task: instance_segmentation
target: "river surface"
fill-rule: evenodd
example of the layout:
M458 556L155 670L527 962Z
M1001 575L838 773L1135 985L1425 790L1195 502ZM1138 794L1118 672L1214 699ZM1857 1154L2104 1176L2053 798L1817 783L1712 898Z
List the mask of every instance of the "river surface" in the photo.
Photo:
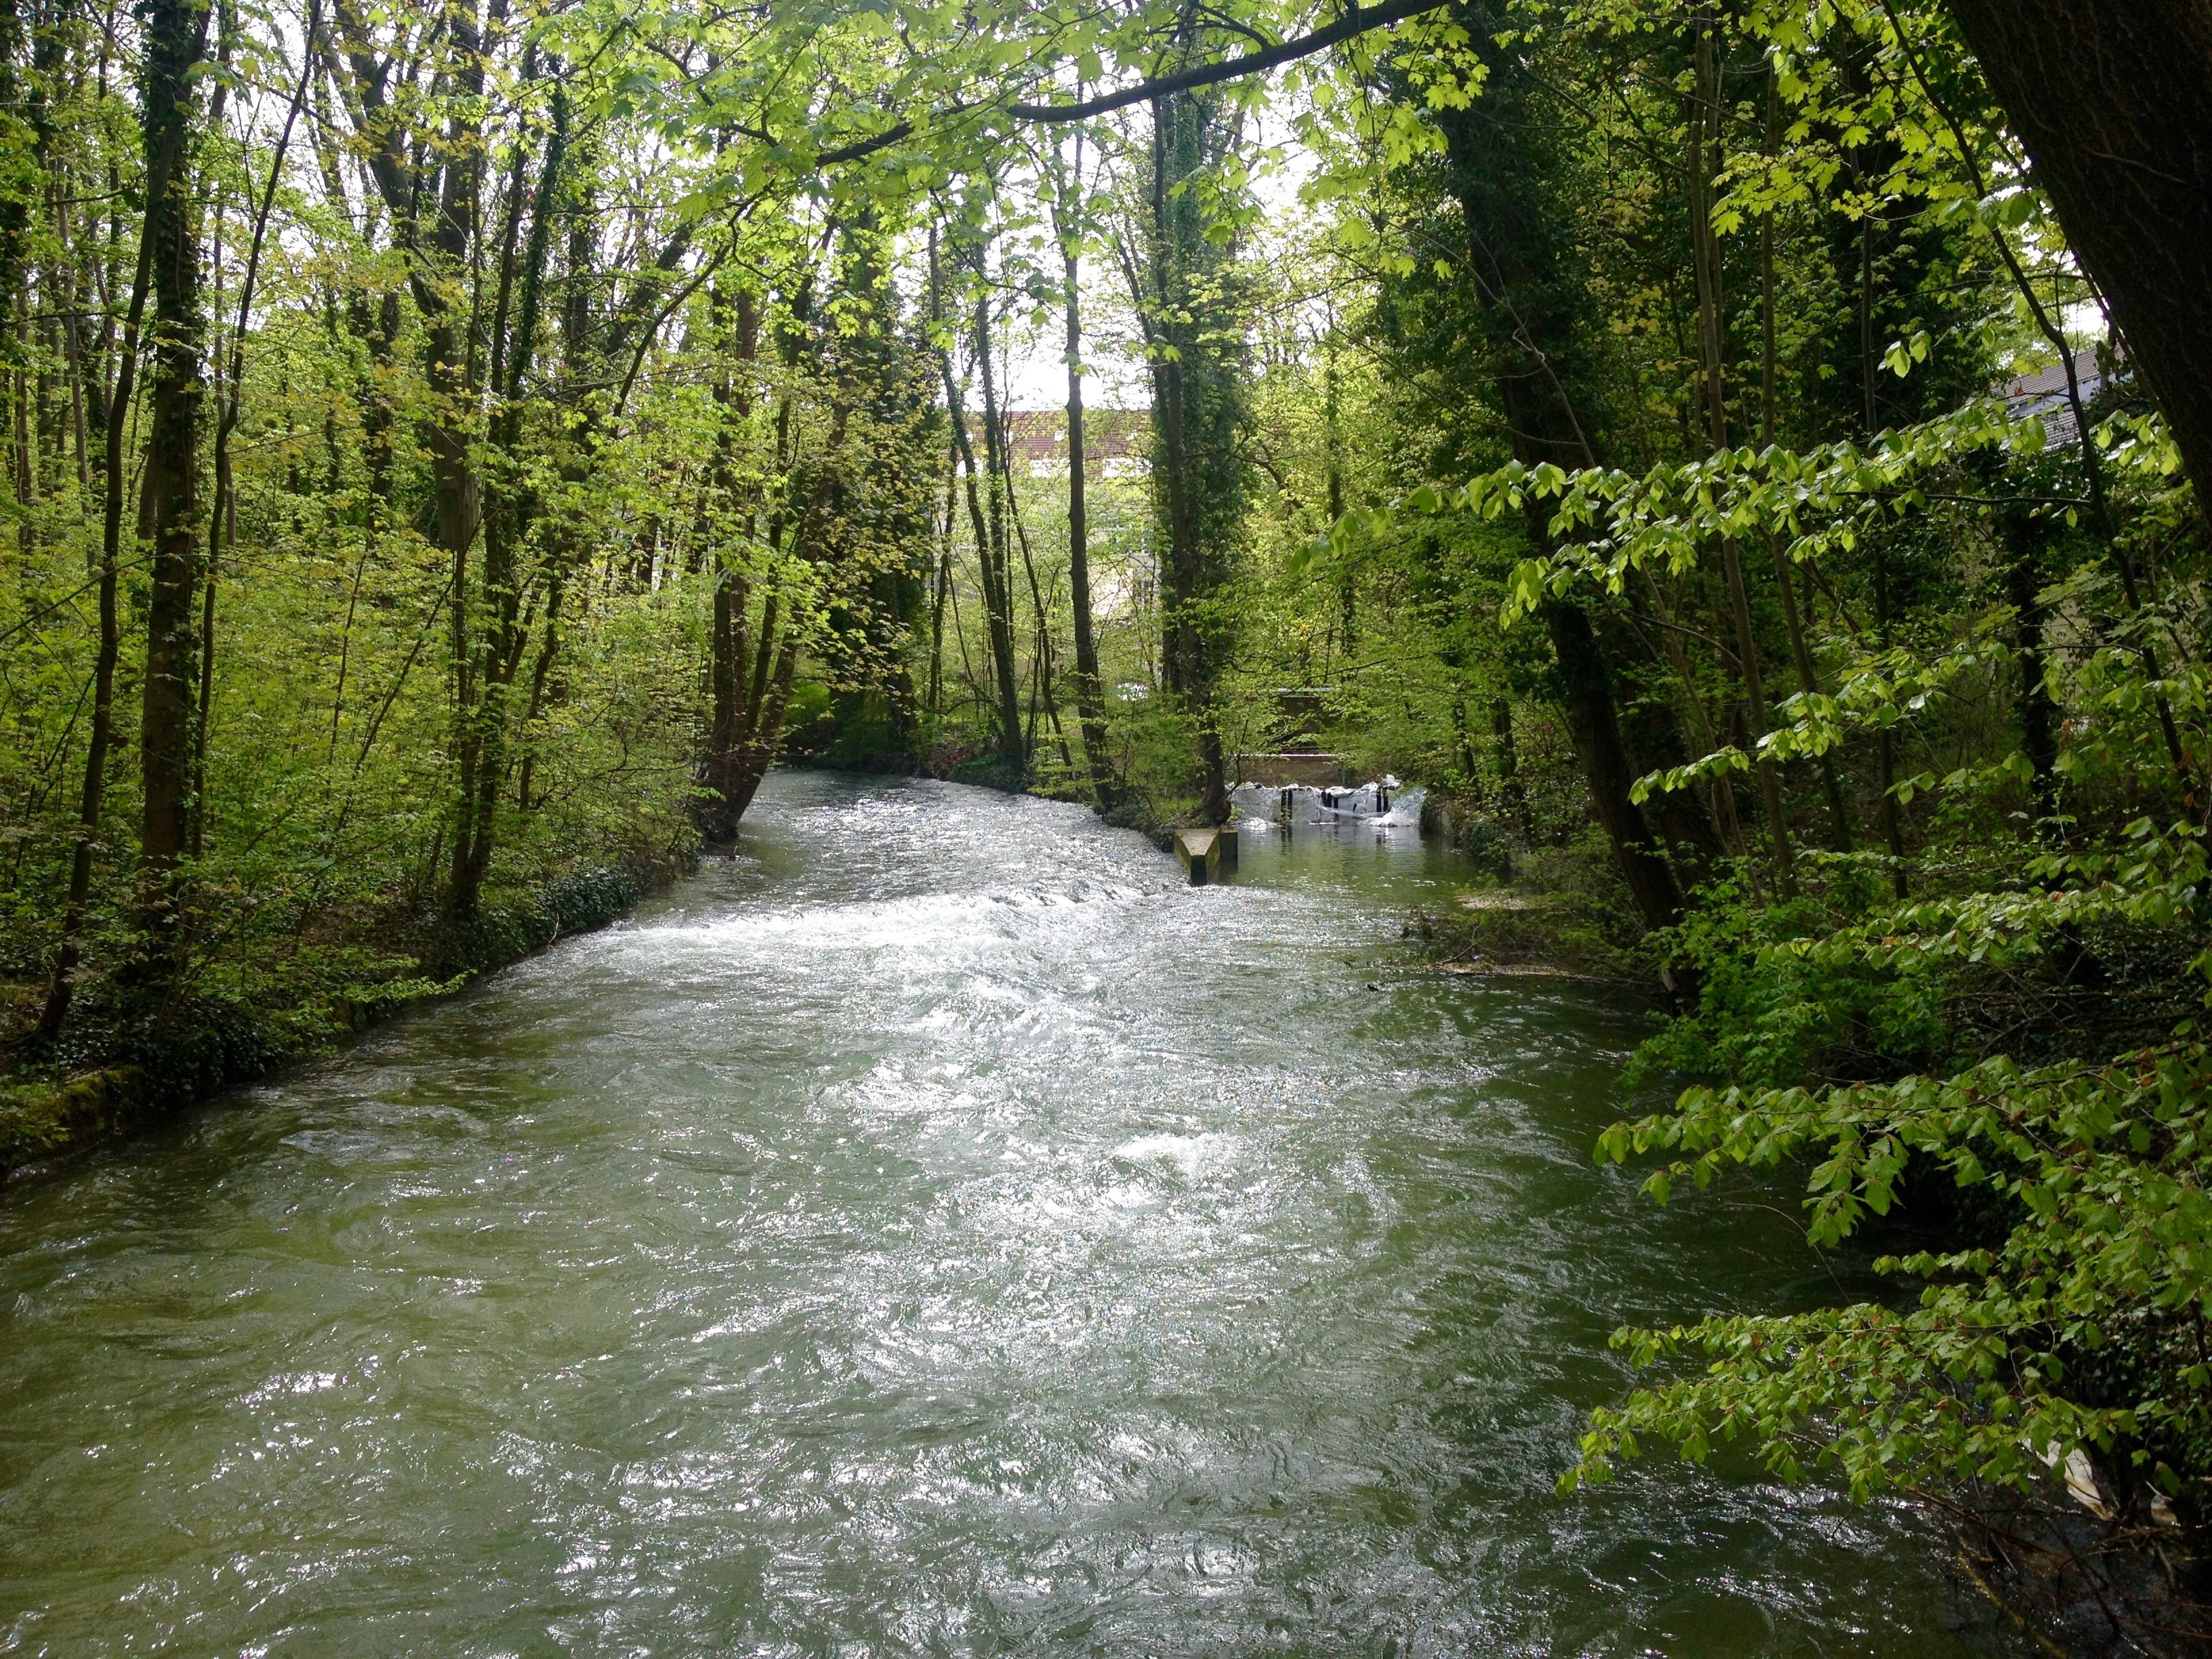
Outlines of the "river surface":
M1589 1157L1641 1022L1571 987L1419 973L1397 944L1402 917L1452 872L1407 829L1252 836L1237 884L1190 890L1170 859L1076 808L935 784L781 773L762 792L740 848L617 926L557 947L322 1062L10 1190L0 1202L0 1654L434 1655L1996 1655L1991 1618L1944 1579L1941 1538L1911 1512L1662 1460L1595 1493L1554 1494L1586 1413L1626 1386L1609 1330L1725 1307L1785 1308L1834 1294L1784 1216L1711 1196L1662 1212Z

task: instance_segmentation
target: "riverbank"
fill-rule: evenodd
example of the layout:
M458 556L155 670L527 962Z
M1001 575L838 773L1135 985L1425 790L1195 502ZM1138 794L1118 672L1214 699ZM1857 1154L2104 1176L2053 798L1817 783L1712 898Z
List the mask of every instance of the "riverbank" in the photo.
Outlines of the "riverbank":
M1663 994L1662 963L1622 882L1610 848L1595 829L1561 845L1516 845L1513 836L1477 805L1431 790L1423 796L1420 834L1459 854L1468 875L1447 902L1425 908L1408 918L1405 933L1437 970L1464 975L1550 975L1613 987L1647 1000Z
M1952 1537L1953 1565L2036 1653L2070 1659L2118 1659L2131 1653L2173 1659L2212 1651L2212 1540L2199 1523L2212 1466L2202 1437L2155 1446L2148 1468L2131 1461L2142 1446L2117 1445L2063 1461L2025 1492L1969 1479L1909 1490L1905 1497ZM1677 998L1662 979L1661 942L1640 926L1607 845L1594 833L1577 844L1516 848L1494 821L1467 804L1431 798L1421 816L1424 842L1455 855L1455 878L1431 901L1412 908L1401 932L1430 973L1473 981L1572 983L1696 1031L1711 1020L1711 1006ZM1923 1168L1902 1184L1895 1206L1864 1241L1860 1260L1963 1242L1993 1249L2003 1242L1997 1208L1960 1200L1948 1172ZM2147 1366L2184 1391L2189 1354L2149 1361L2124 1331L2082 1352L2058 1393L2087 1405L2104 1405L2142 1393L2127 1374ZM1666 1090L1689 1081L1680 1045L1643 1044L1627 1075ZM1761 1183L1754 1202L1785 1215L1796 1197L1790 1179ZM1894 1292L1870 1282L1858 1288L1887 1306Z
M477 919L465 925L407 905L317 916L312 935L247 962L233 956L203 964L189 986L132 986L119 974L89 976L79 990L62 1044L52 1053L23 1055L19 1035L11 1072L0 1072L0 1187L17 1174L143 1128L224 1091L325 1053L404 1008L459 991L481 976L543 951L559 939L601 928L696 866L696 852L680 847L663 855L579 866L526 887L489 894ZM28 1030L41 987L14 987L11 1030Z

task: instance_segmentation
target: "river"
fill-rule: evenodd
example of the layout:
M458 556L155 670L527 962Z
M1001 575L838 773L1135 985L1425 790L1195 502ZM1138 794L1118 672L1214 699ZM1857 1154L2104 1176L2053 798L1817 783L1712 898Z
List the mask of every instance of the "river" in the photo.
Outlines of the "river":
M1662 1212L1589 1158L1641 1021L1573 987L1419 973L1397 943L1401 917L1451 872L1408 829L1252 836L1237 884L1190 890L1170 860L1078 808L936 784L784 772L763 789L740 848L616 927L556 947L320 1062L9 1190L0 1200L0 1654L616 1655L1993 1655L2006 1651L1991 1615L1944 1577L1941 1536L1911 1511L1660 1459L1600 1492L1554 1495L1581 1422L1626 1385L1609 1330L1721 1308L1801 1306L1834 1293L1784 1215L1710 1197Z

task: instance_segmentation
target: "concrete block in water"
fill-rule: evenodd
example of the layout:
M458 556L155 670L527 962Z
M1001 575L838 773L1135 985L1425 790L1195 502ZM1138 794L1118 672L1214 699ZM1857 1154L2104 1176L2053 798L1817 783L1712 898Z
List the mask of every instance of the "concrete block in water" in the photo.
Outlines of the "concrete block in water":
M1176 850L1188 873L1191 886L1208 884L1218 878L1223 867L1222 831L1212 828L1182 829L1176 833Z
M1224 872L1233 872L1238 868L1239 832L1234 823L1221 828L1218 833L1217 844L1219 849L1218 868Z

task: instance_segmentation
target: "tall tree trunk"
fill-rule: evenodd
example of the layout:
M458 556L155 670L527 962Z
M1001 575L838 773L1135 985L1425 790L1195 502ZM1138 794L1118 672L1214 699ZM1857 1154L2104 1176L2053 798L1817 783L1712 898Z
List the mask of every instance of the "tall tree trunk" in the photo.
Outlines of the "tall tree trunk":
M1029 758L1021 721L1019 682L1016 668L1011 555L1006 520L1005 425L996 392L991 325L991 294L988 268L988 240L979 237L975 253L975 301L974 348L983 410L988 514L978 552L987 614L987 625L998 698L998 721L1001 758L1018 775L1026 775Z
M1761 448L1771 448L1777 441L1778 389L1775 257L1775 212L1771 209L1760 216L1761 396ZM1801 691L1808 696L1820 692L1820 683L1802 624L1788 560L1779 538L1770 532L1766 538L1792 659ZM1824 751L1816 761L1831 817L1831 850L1847 854L1853 845L1850 819L1832 752ZM1778 153L1779 139L1779 80L1770 61L1765 72L1762 131L1764 152L1771 158Z
M568 155L570 107L565 89L556 84L550 96L550 132L532 207L531 233L523 269L520 314L501 384L509 405L501 441L510 457L527 447L520 422L544 325L550 253L556 220L568 220L563 301L557 308L562 346L557 377L545 393L556 406L582 412L554 442L557 474L565 492L580 495L589 488L600 431L600 407L583 396L591 310L588 301L593 239L592 192L577 179ZM523 704L503 744L509 769L518 771L515 795L518 810L526 815L543 803L532 790L540 752L538 724L550 698L559 696L552 672L564 642L564 614L569 580L586 558L581 536L565 515L556 515L543 528L544 553L534 576L544 595L538 638ZM519 543L541 517L535 491L517 490L511 508ZM529 643L526 616L507 641L505 675L510 690ZM535 69L535 53L525 52L526 69Z
M1523 846L1533 847L1536 829L1528 798L1519 775L1517 750L1513 730L1510 702L1506 697L1493 697L1491 709L1494 745L1494 763L1499 783L1501 802L1513 825L1520 831Z
M1153 162L1150 203L1151 287L1157 512L1167 553L1164 563L1164 665L1168 687L1196 725L1202 823L1225 823L1231 811L1217 693L1229 635L1215 599L1230 571L1243 515L1245 463L1237 439L1247 411L1241 338L1224 281L1234 253L1210 239L1195 186L1226 142L1217 100L1206 94L1178 93L1152 100Z
M420 278L413 286L419 307L425 313L428 380L432 400L428 439L435 506L435 543L457 562L464 562L477 537L481 514L480 489L468 452L476 419L476 350L468 331L470 256L480 213L481 108L484 77L480 23L477 0L455 0L445 9L449 112L443 139L435 216Z
M188 843L197 683L197 595L202 556L198 431L203 377L197 198L191 165L198 102L192 73L204 55L209 13L182 0L154 0L146 20L144 125L148 175L162 180L159 192L149 191L145 211L156 309L144 484L152 542L141 738L143 805L139 874L142 919L159 934L173 930L177 921L174 870Z
M113 732L113 691L119 653L118 588L125 487L122 457L132 408L146 298L150 286L153 254L152 223L143 220L137 264L122 329L114 387L105 397L106 428L101 471L104 495L103 532L98 573L99 642L95 663L93 708L61 940L36 1031L37 1040L49 1044L58 1037L65 1022L79 963ZM149 196L159 196L167 190L167 173L149 174Z
M2118 534L2105 488L2103 457L2081 392L2075 353L2052 306L2041 296L2001 225L1990 224L1990 240L2012 279L2034 324L2057 354L2075 430L2075 441L2094 522L2104 541L2130 611L2140 611L2142 599L2139 575L2128 541ZM1923 93L1948 125L1978 198L1989 195L1988 179L1968 136L1944 107L1891 1L1881 0L1887 14L1895 27L1910 70ZM2171 761L2185 790L2196 788L2196 774L2185 750L2168 697L2160 690L2153 700ZM2146 636L2136 643L2147 679L2161 681L2155 648ZM2212 524L2212 510L2203 501L2200 484L2199 507ZM2116 161L2127 159L2107 153L2096 159ZM2200 166L2199 194L2206 187Z
M2006 573L2007 597L2014 610L2014 646L2019 672L2015 701L2023 752L2031 765L2030 799L2038 835L2051 836L2057 807L2057 731L2061 714L2047 684L2045 635L2046 612L2040 598L2043 586L2043 550L2049 535L2048 523L2036 518L2024 504L2014 503L1999 509L1999 520L2008 556Z
M1086 433L1081 368L1082 327L1080 316L1079 257L1072 239L1062 246L1067 380L1066 419L1069 466L1068 523L1070 586L1075 659L1074 689L1084 746L1097 805L1102 809L1112 805L1113 781L1094 623L1088 548Z
M703 830L710 842L733 840L744 804L749 802L750 751L751 662L748 623L752 587L747 571L730 550L740 526L750 532L752 503L741 496L736 461L739 435L752 416L753 372L757 361L758 331L757 301L751 289L741 288L726 308L718 289L710 295L710 307L728 331L714 343L729 353L730 367L716 380L715 395L721 425L717 434L714 483L701 534L710 548L715 572L709 664L712 728L706 781L712 795L703 808Z
M26 345L28 234L37 173L31 158L15 152L15 137L11 133L4 173L0 175L0 385L8 387L14 426L13 477L21 544L27 553L33 532L31 447L23 373L28 355ZM23 104L21 70L27 66L21 0L0 0L0 106L12 118Z
M708 818L710 830L734 830L776 757L806 628L796 588L787 599L782 579L772 576L763 585L757 621L749 609L751 583L733 583L718 597L717 626L726 657L711 672L721 683L714 690L720 750L710 772L717 799ZM850 406L842 398L833 400L830 429L817 462L803 465L797 458L793 379L804 354L804 331L814 326L811 272L793 297L783 358L786 382L777 404L773 473L786 481L769 513L764 538L772 568L816 562L835 504L837 471L847 443ZM734 340L741 372L757 359L757 325L755 296L740 290ZM750 393L732 386L731 409L741 420L750 411ZM750 526L758 504L749 494L738 515Z
M1333 321L1322 339L1322 362L1325 492L1325 514L1333 527L1344 514L1342 452L1340 428L1340 381L1336 329ZM1357 653L1358 632L1357 582L1348 562L1338 571L1340 629L1344 651L1348 659Z
M1858 287L1859 368L1863 392L1862 422L1869 441L1880 424L1876 391L1877 354L1874 313L1875 267L1871 216L1862 219L1860 240L1861 264ZM1876 733L1877 784L1881 793L1881 817L1893 895L1902 901L1909 893L1902 816L1897 796L1895 727L1886 724ZM1877 645L1887 648L1891 614L1887 559L1884 537L1877 533L1870 541Z
M270 160L269 174L256 210L221 389L222 403L214 441L214 501L210 522L191 768L191 852L195 860L202 855L208 814L207 769L216 650L216 625L220 553L235 544L236 514L230 442L240 416L246 342L266 235L291 137L304 102L315 58L315 43L319 27L319 5L311 0L307 18L301 73Z
M1557 245L1560 217L1549 194L1557 159L1543 152L1540 131L1529 118L1529 71L1494 44L1506 21L1501 8L1484 0L1459 10L1490 71L1483 96L1468 111L1448 112L1443 120L1495 384L1516 458L1524 461L1581 468L1597 459L1571 392L1583 357L1585 297L1564 272ZM1613 676L1588 612L1573 599L1553 596L1541 612L1557 659L1561 695L1594 810L1644 921L1652 929L1671 927L1683 913L1681 886L1631 791L1637 775L1622 731ZM1532 497L1527 515L1532 547L1540 554L1553 551L1546 514Z
M476 0L455 0L445 11L447 116L442 139L436 212L414 292L425 321L426 374L430 397L426 437L431 461L434 544L447 554L452 572L451 611L456 780L447 910L456 921L473 921L490 856L492 826L482 820L488 775L495 778L489 728L497 716L498 687L485 683L483 633L512 597L499 586L502 551L488 538L481 580L471 581L470 556L482 526L482 493L470 451L477 425L477 348L469 323L474 313L471 256L479 222L483 62L480 16Z
M535 512L528 492L504 480L488 492L471 476L481 504L482 551L472 664L465 669L474 701L464 704L458 753L462 783L448 906L457 919L472 917L496 844L500 804L512 756L514 685L531 631L522 607L525 577L520 562ZM534 187L527 187L527 155L517 153L508 185L496 301L489 337L490 400L498 411L488 434L495 453L514 458L521 448L524 389L535 364L556 193L565 157L566 102L555 99L554 118ZM535 74L535 55L525 53L525 80ZM517 253L526 201L529 235Z
M948 445L946 461L946 490L941 520L937 526L939 541L930 611L931 626L931 652L926 717L933 735L940 716L943 681L943 640L947 605L951 594L952 539L957 520L960 471L959 449L957 442Z
M1073 763L1060 716L1058 696L1054 683L1054 658L1047 605L1042 595L1019 505L1012 463L1012 442L1000 446L1007 511L1020 550L1026 583L1032 602L1036 642L1031 676L1036 689L1026 726L1029 735L1025 740L1033 753L1036 715L1040 699L1060 749L1063 766L1073 770Z
M1670 863L1653 847L1646 823L1631 793L1635 777L1620 728L1617 702L1607 667L1587 614L1577 605L1556 598L1544 601L1542 613L1558 662L1569 727L1589 785L1594 811L1616 851L1620 866L1638 908L1652 927L1667 926L1680 919L1684 900Z
M982 469L978 464L958 379L954 373L950 347L939 350L939 367L952 433L952 445L961 476L988 611L994 609L991 520L985 512L981 493ZM994 720L1003 751L1008 730L1014 730L1018 743L1017 694L1012 685L1011 652L1006 658L1004 674L997 673L999 631L995 622L989 622L994 665ZM932 290L933 314L941 315L935 231L931 232ZM994 427L988 404L985 422L987 433ZM960 641L964 659L966 641L962 634ZM955 596L955 628L959 628Z

